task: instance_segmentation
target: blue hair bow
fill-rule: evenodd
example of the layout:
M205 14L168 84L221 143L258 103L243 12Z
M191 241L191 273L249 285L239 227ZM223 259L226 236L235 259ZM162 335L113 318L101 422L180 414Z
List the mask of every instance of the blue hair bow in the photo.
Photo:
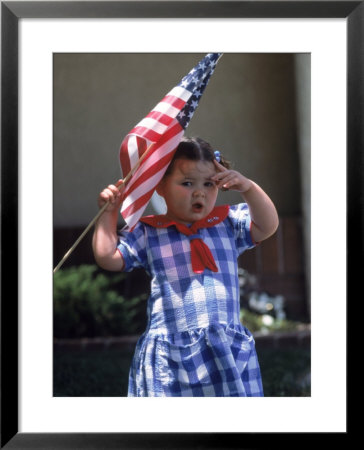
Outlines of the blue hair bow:
M220 163L221 161L221 156L220 151L216 150L215 149L214 154L216 161Z

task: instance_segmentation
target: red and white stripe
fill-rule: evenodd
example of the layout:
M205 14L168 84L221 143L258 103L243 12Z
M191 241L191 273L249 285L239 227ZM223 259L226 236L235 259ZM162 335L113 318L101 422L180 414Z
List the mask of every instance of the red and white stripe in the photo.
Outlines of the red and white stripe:
M129 230L133 229L143 213L157 185L163 176L183 135L184 130L176 119L177 116L191 96L191 92L181 87L177 86L170 91L141 122L134 127L122 142L120 150L120 162L124 178L136 165L144 152L149 151L128 183L124 192L121 213Z

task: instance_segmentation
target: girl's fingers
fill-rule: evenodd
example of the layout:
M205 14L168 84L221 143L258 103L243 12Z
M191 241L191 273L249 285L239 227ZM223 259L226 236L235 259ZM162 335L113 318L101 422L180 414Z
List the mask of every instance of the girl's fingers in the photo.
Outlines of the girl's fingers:
M243 186L242 181L242 176L238 173L235 171L228 170L219 173L212 177L215 182L217 187L221 189L231 189L240 191L241 190Z
M117 187L113 185L109 185L108 187L103 190L100 194L100 196L104 201L108 201L112 203L121 195L120 192Z
M116 184L116 188L117 187L119 193L121 194L123 193L125 189L125 185L123 180L121 179L120 178Z
M227 168L222 165L215 159L214 158L213 162L218 170L220 171L218 172L223 172L228 170Z
M234 179L230 180L228 180L222 184L222 187L228 189L232 188L232 187L236 186L236 183Z
M112 194L116 196L117 195L119 194L119 189L114 185L109 185L107 189L110 191L111 191Z
M102 203L108 202L112 203L114 198L114 196L110 191L105 189L105 190L100 193L100 199Z
M234 174L228 171L227 171L223 173L220 173L214 176L213 179L217 184L218 188L222 186L233 179L235 176Z
M104 189L99 195L99 199L98 201L99 207L103 207L106 203L110 203L110 208L107 208L108 212L114 209L118 204L121 204L122 199L122 194L124 190L123 180L121 178L115 185L111 184Z
M119 179L115 185L115 186L119 188L124 182L123 179Z

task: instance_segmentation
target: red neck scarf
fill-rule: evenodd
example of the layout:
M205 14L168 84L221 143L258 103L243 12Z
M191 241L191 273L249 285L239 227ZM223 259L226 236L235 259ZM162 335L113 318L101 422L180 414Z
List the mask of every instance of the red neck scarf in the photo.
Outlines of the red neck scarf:
M191 258L192 268L195 273L201 274L207 268L214 272L218 271L215 261L211 252L207 245L203 241L202 237L198 234L198 229L211 227L221 222L227 217L229 210L229 205L216 206L209 215L204 218L193 223L190 228L185 225L169 219L163 215L147 216L140 219L143 222L157 228L166 228L170 226L175 226L177 230L189 237L191 249Z

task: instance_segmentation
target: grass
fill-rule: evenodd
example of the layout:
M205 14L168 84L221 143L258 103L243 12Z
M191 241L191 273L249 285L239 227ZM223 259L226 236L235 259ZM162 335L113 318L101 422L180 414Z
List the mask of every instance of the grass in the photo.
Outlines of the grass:
M257 348L257 350L262 376L265 397L297 397L310 396L311 392L310 373L311 357L309 349L287 349L281 350L261 349Z
M53 395L64 397L77 397L81 396L94 397L104 397L127 396L128 373L132 357L132 351L116 350L110 349L108 350L87 350L55 351L53 365Z
M123 350L116 349L90 350L85 349L72 351L56 350L54 354L54 396L59 397L118 397L127 395L128 372L133 354L133 349ZM310 349L290 349L284 350L262 349L257 351L261 368L265 397L273 397L310 396L310 384L309 380L310 366Z

